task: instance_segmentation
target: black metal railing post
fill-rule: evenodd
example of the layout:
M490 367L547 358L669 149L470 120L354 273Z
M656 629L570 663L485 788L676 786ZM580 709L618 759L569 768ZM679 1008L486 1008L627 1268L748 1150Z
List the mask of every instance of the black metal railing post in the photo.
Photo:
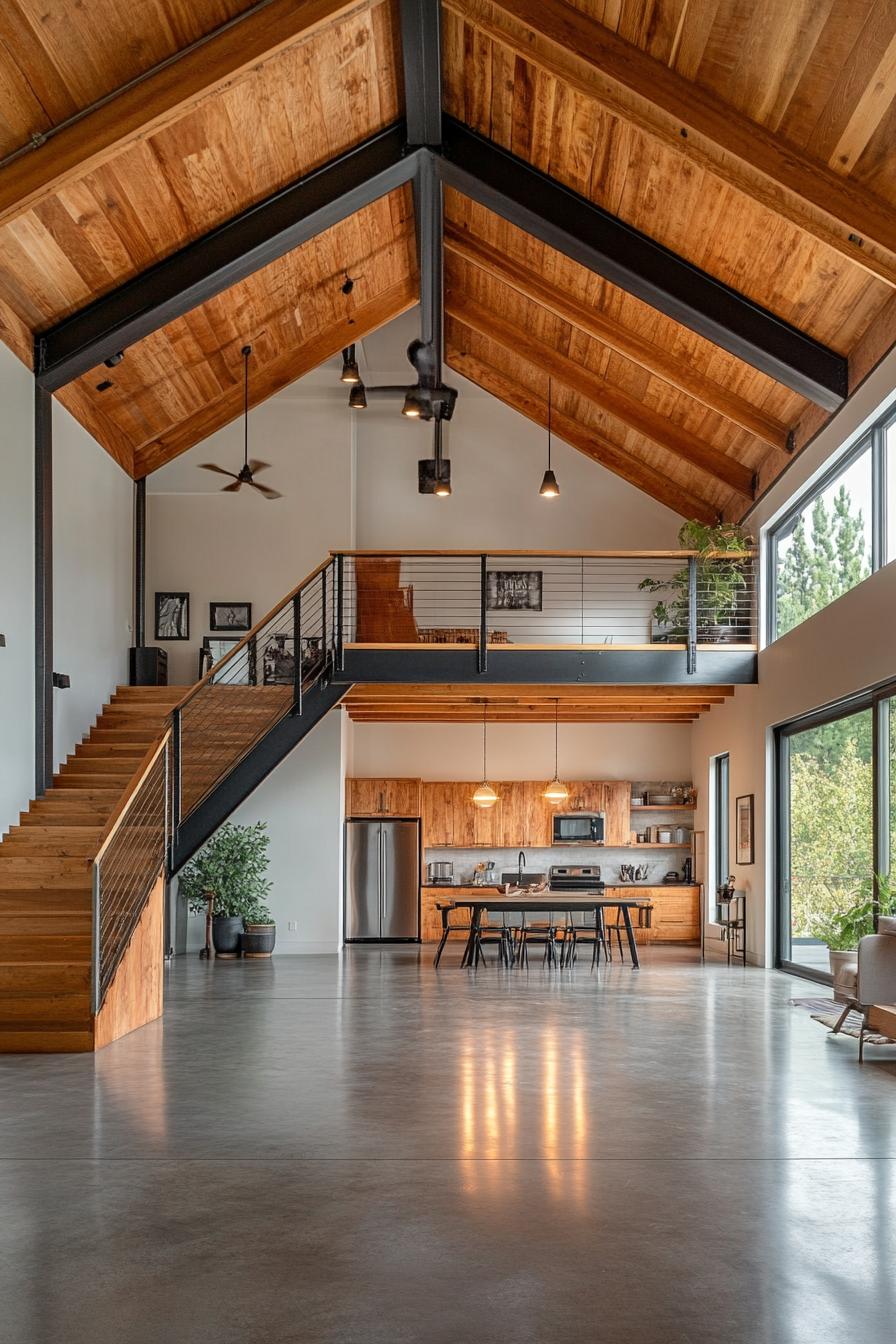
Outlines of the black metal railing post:
M692 675L696 674L697 634L698 615L697 610L697 565L695 556L691 554L688 558L688 621L687 644L687 674Z
M487 648L488 642L487 619L487 555L483 554L480 557L480 622L478 652L478 673L484 673L487 669Z
M301 590L293 597L293 624L294 684L294 700L293 713L300 716L302 712L303 678L302 627Z
M93 1015L98 1014L101 1004L101 872L99 863L94 863L92 871L92 953L91 976L91 1010Z
M176 707L172 713L171 754L171 813L169 826L170 834L170 851L173 851L181 818L182 780L182 710Z
M322 625L321 636L321 644L322 654L325 662L329 662L329 651L327 621L327 571L326 567L321 572L321 621Z
M252 636L248 641L247 650L247 675L249 684L254 686L258 684L257 655L257 640L256 636Z
M334 632L335 650L335 663L336 671L340 673L344 670L344 635L343 631L344 611L344 555L340 552L335 558L335 628Z

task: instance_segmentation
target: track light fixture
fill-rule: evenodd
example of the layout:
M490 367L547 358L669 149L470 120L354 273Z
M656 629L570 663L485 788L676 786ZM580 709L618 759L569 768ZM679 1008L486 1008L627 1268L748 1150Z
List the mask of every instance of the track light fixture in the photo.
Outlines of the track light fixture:
M544 474L539 493L541 497L550 498L559 496L559 486L555 475L551 467L551 433L552 411L552 381L549 377L548 398L548 415L547 419L548 443L547 469Z
M428 407L423 394L424 390L418 385L407 389L401 414L409 418L423 418Z
M349 406L354 409L367 409L367 400L366 391L363 382L358 381L351 389L349 397Z
M342 350L343 364L340 380L346 384L359 384L361 380L355 353L355 345L353 344Z
M418 460L418 494L433 494L440 497L451 496L451 462L442 455L442 421L437 419L433 427L434 435L434 457Z

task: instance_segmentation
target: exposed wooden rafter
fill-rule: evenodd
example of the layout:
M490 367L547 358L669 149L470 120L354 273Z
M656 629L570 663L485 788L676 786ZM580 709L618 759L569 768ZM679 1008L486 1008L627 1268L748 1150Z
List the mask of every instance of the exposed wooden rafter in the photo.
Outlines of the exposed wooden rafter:
M410 308L418 301L415 279L409 277L354 310L350 318L346 317L317 334L305 344L287 350L271 361L257 365L250 383L251 406L257 405L336 354L347 345L364 337ZM140 446L135 454L134 475L138 478L164 465L236 418L242 410L243 389L238 373L228 389L187 419L179 422L169 431Z
M727 685L686 687L664 686L620 686L490 685L486 688L452 684L401 685L365 683L355 685L342 702L354 722L465 722L482 723L482 699L487 700L489 722L554 722L555 714L560 723L611 723L646 722L688 723L733 695L733 687Z
M255 9L245 17L107 101L7 167L0 174L0 227L41 203L75 179L96 168L132 144L173 123L204 101L285 49L359 7L359 0L306 0L301 5L292 0L271 0L271 4Z
M702 375L699 369L642 336L634 329L615 322L604 313L547 283L540 275L509 255L497 253L469 232L447 224L445 236L446 251L479 268L495 280L511 288L570 325L683 392L697 402L751 433L771 447L785 449L788 441L788 427L724 386Z
M553 345L541 340L498 314L467 298L449 292L446 302L446 312L471 329L499 343L548 377L591 400L597 410L607 413L650 441L710 475L747 499L752 499L752 471L741 463L683 430L673 422L606 381L563 353Z
M834 251L892 286L896 286L896 218L892 209L860 184L815 161L691 81L562 0L445 0L445 7L520 58L545 71L614 114L689 157L732 186L831 247Z
M711 523L718 521L718 509L706 500L650 466L613 442L589 425L573 418L557 407L552 408L552 426L557 435L573 447L684 517ZM502 371L452 341L449 329L446 356L449 366L537 424L546 428L548 416L547 400L519 383Z

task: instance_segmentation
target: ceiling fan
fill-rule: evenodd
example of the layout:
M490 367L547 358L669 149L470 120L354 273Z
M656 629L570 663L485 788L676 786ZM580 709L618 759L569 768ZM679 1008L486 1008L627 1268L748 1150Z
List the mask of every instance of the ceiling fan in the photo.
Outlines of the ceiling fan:
M232 478L232 484L222 487L222 492L238 492L243 485L248 485L260 492L266 499L276 499L282 497L281 493L254 480L254 476L271 465L254 459L250 461L248 457L248 432L249 398L248 382L249 370L249 358L252 352L252 347L246 344L241 351L244 361L244 463L238 474L234 473L215 464L200 464L203 469L226 475Z

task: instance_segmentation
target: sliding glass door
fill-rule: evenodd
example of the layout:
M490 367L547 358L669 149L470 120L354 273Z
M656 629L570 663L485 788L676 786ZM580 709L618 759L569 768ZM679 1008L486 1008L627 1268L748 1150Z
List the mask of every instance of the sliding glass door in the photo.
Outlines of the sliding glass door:
M874 870L875 808L873 749L875 707L870 706L820 722L785 728L779 736L780 916L779 959L782 965L811 974L829 973L825 922L852 906L867 888Z
M873 895L875 914L896 914L896 688L892 683L778 729L778 963L809 976L829 976L826 934L827 921Z

